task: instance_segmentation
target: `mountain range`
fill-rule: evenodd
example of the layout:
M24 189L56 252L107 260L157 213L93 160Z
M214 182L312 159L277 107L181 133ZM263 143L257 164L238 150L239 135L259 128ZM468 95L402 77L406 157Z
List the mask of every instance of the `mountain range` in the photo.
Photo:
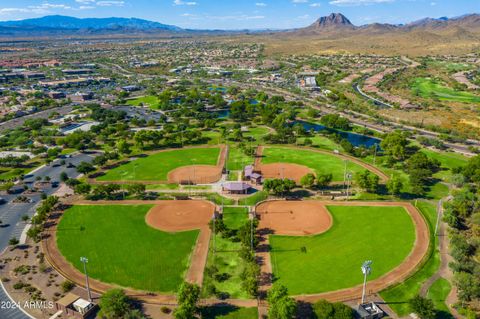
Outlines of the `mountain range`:
M474 50L480 50L480 14L470 14L454 18L426 18L406 24L395 24L375 23L357 26L341 13L333 13L327 16L321 17L313 23L303 28L284 30L258 30L254 31L244 30L231 31L225 30L191 30L151 21L134 18L78 18L56 15L39 18L15 21L0 21L0 39L19 38L54 37L101 37L105 36L112 37L132 36L137 37L206 36L217 35L235 37L240 41L250 41L261 42L276 48L277 52L297 53L299 51L310 53L329 51L355 52L360 53L366 52L392 54L427 54L449 52L453 52L458 49L462 52L470 52Z

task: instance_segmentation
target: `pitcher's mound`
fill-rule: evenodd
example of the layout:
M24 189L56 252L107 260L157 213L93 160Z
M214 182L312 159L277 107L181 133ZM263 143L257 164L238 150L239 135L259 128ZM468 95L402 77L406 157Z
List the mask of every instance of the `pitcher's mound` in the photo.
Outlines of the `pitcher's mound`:
M259 217L259 229L271 230L274 234L281 235L302 236L320 234L326 232L332 225L332 217L323 203L318 201L269 201L257 205L256 212Z
M168 232L175 232L199 229L206 227L211 219L215 211L215 205L206 201L186 200L188 201L166 201L153 207L147 214L145 218L148 225L157 229Z

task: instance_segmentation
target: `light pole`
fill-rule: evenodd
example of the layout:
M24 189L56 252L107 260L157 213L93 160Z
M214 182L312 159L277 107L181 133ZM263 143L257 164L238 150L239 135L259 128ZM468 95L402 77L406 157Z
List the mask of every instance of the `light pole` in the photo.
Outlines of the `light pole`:
M372 261L369 260L364 262L361 268L362 272L364 275L364 279L362 297L362 304L366 303L365 302L366 294L366 289L367 277L371 272L371 267Z
M91 291L90 292L89 282L89 278L88 276L86 264L88 263L88 259L85 257L80 257L80 261L83 263L85 276L86 276L86 286L88 294L89 301L92 302Z
M347 175L347 166L348 160L343 161L345 162L344 171L344 175L343 188L345 194L346 181Z
M352 177L352 173L350 172L348 173L347 174L347 193L346 191L347 198L347 202L349 199L349 194L350 188Z

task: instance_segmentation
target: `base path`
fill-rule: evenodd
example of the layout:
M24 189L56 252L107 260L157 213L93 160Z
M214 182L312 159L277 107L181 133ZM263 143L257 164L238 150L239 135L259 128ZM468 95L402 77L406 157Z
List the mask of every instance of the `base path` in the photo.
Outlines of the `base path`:
M173 170L168 173L168 183L187 184L210 184L218 182L221 179L224 166L225 166L226 158L228 151L228 146L222 146L220 152L218 160L216 166L208 165L195 165L180 167Z
M155 205L146 215L145 220L148 225L163 231L174 232L201 229L197 240L186 276L187 281L201 285L203 281L203 274L207 259L209 242L211 233L208 224L216 210L216 206L212 203L198 200L180 201L152 201L129 200L125 201L100 201L96 202L86 201L79 201L74 205ZM62 275L80 286L84 287L85 276L66 260L59 250L56 241L56 228L64 212L58 212L49 219L45 232L46 236L42 243L42 248L49 263ZM176 304L176 298L172 295L153 295L149 292L136 290L121 286L127 294L147 303L164 304ZM116 285L106 283L90 278L90 286L93 291L101 293L113 288L120 288Z
M287 178L295 180L297 183L304 175L315 172L313 170L303 165L282 163L266 164L262 164L262 157L265 146L258 146L256 152L255 164L254 165L255 169L264 173L272 175L273 176L263 175L267 178ZM333 152L305 147L294 146L296 147L287 147L290 149L306 150L318 153L337 157L343 160L347 160L356 164L366 169L379 176L382 183L386 183L390 178L381 170L374 166L364 162L352 156L342 154L338 154Z
M368 290L369 294L375 293L385 289L399 282L403 281L414 273L422 263L428 252L430 237L430 232L423 216L414 206L406 202L346 202L324 201L312 201L316 203L312 208L316 210L309 214L325 215L318 207L323 206L325 211L327 206L348 206L355 207L366 206L389 207L404 207L410 216L415 226L416 239L412 250L403 263L398 266L388 273L368 283ZM276 232L259 228L261 241L256 255L261 267L261 284L260 291L263 292L267 291L271 285L271 279L273 277L269 249L268 236ZM298 300L308 302L315 302L321 299L325 299L332 302L343 301L341 302L359 299L362 293L362 284L355 287L330 292L315 294L294 296ZM257 207L257 211L261 216L261 212L267 207L272 206L280 210L284 207L299 205L303 212L305 202L299 201L277 201L260 203ZM287 225L280 225L279 229L282 230ZM293 209L294 214L297 210ZM319 220L324 221L321 217Z

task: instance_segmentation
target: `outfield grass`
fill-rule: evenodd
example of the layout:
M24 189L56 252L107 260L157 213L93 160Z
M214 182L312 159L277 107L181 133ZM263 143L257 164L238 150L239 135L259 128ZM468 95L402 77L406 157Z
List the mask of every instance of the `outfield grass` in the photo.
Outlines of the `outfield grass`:
M259 191L254 194L246 198L242 199L239 200L239 205L242 205L253 206L262 201L267 199L269 195L267 192L263 191Z
M365 260L373 260L373 272L369 277L369 281L378 278L398 266L409 254L413 247L415 239L415 229L410 217L403 207L362 207L328 206L333 218L333 226L329 231L321 235L300 237L280 236L271 236L270 240L273 271L278 282L288 287L290 293L294 295L326 292L354 286L362 283L363 276L359 268ZM301 252L302 247L306 247L306 253Z
M337 150L342 151L343 149L341 146L332 140L326 137L319 134L310 137L304 138L299 138L298 141L300 144L304 144L305 139L309 138L312 142L312 147L317 147L321 149L332 151Z
M127 100L127 104L133 106L139 106L143 105L147 106L152 109L158 109L159 107L159 101L157 97L155 96L143 96L145 97L141 97L134 99Z
M233 144L229 146L229 153L228 157L227 166L228 170L243 170L246 165L251 165L254 161L253 157L245 155L244 151L237 146L239 145Z
M262 164L281 163L292 163L306 166L314 170L318 173L333 173L333 181L343 181L344 176L345 164L344 160L333 155L320 153L308 150L277 147L266 147L263 152ZM347 170L356 173L366 169L349 161L347 165Z
M249 128L248 132L243 133L244 138L245 137L249 137L254 139L258 142L262 140L262 138L270 132L270 128L264 126L261 126L257 127Z
M407 316L410 312L408 302L410 299L419 294L422 284L436 272L440 265L440 259L438 247L438 237L433 236L433 231L437 216L436 207L435 205L425 201L418 201L417 206L423 214L429 226L431 234L431 243L429 250L429 256L422 267L414 274L404 282L387 289L381 292L380 295L399 316Z
M434 302L435 308L438 311L442 314L442 318L454 318L451 315L447 305L445 301L452 288L452 287L448 280L444 279L445 278L440 278L432 284L428 291L427 296L430 299Z
M248 209L244 207L225 207L223 211L223 220L226 226L230 229L238 229L245 224L245 223L248 219Z
M258 319L258 308L240 308L233 306L214 306L212 307L206 307L201 309L202 318L207 319Z
M436 82L430 78L416 78L412 88L414 94L418 93L418 95L424 98L437 98L442 101L458 102L463 103L480 103L480 96L472 94L468 92L461 91L457 91L451 88L442 85Z
M199 231L192 231L170 234L149 227L145 222L145 215L153 205L126 206L118 205L110 206L75 206L66 211L58 226L57 243L60 250L67 260L75 266L79 271L83 272L83 266L80 261L81 255L89 259L88 272L91 277L107 283L114 283L124 287L129 287L146 291L165 292L174 292L183 281Z
M191 148L189 149L183 149L164 151L144 158L140 158L136 160L108 171L105 175L98 178L99 181L166 181L169 172L179 167L193 165L216 165L219 157L220 148Z

